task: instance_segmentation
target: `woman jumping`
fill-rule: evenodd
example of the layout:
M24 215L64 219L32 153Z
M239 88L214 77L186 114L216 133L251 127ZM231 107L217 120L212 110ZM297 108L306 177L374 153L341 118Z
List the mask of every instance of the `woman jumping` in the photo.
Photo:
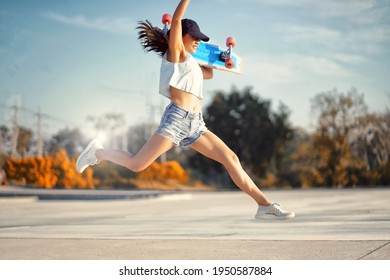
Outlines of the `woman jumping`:
M77 171L81 173L89 166L97 164L102 160L107 160L127 168L135 173L144 170L161 155L175 146L188 146L207 157L220 163L225 167L233 181L238 187L255 200L258 206L255 218L260 219L280 220L295 217L294 213L283 210L279 204L271 202L259 189L243 169L237 156L220 138L208 130L203 120L201 104L203 97L203 79L210 79L214 76L212 68L200 66L191 55L196 52L200 41L208 41L209 37L202 33L197 23L190 19L183 19L184 14L191 0L181 0L173 15L170 29L167 36L147 23L141 23L139 30L139 38L145 50L157 52L162 58L160 73L159 93L170 99L171 103L167 106L157 130L138 152L134 155L124 151L104 149L102 145L96 140L92 140L80 155L77 161Z

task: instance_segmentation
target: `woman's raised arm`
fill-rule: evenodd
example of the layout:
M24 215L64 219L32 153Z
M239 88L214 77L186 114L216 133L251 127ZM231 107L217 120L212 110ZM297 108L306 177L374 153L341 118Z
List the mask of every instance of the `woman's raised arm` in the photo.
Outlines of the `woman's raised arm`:
M188 6L190 0L182 0L178 5L174 13L172 18L171 27L169 35L169 40L168 61L173 62L179 62L184 60L185 56L185 51L182 38L182 26L181 21Z

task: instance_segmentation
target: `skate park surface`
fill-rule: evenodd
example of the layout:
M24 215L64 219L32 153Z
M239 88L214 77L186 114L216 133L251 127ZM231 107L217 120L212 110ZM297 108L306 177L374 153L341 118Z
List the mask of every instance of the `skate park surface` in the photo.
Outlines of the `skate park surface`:
M228 260L390 260L390 188L279 190L264 190L265 194L273 201L280 203L284 208L296 212L296 218L285 221L266 221L253 219L257 208L253 200L241 191L198 192L192 191L168 192L154 191L79 190L39 190L7 186L0 188L0 260Z

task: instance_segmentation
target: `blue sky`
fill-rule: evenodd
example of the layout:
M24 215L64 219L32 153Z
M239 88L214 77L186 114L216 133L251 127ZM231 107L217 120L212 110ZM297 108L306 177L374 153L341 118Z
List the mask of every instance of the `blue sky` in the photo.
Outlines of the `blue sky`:
M160 61L156 55L144 53L138 42L135 28L137 20L148 19L155 24L159 24L163 13L173 13L178 1L150 0L146 1L114 0L76 1L22 0L1 0L0 5L0 123L10 125L10 111L7 106L16 103L34 111L38 110L58 119L45 119L44 126L46 134L53 133L63 127L87 129L91 124L86 121L86 115L98 116L108 112L124 113L127 124L131 125L152 120L158 121L161 108L169 101L157 93ZM311 128L310 100L318 93L336 88L342 93L354 86L365 95L365 99L371 111L383 111L390 106L390 2L386 0L325 0L197 0L190 3L186 16L195 19L214 43L224 44L226 36L234 36L237 42L235 50L243 59L243 74L239 75L217 71L213 80L205 82L205 104L211 100L213 91L221 89L227 91L234 85L240 89L250 86L265 99L271 99L275 108L281 100L292 112L290 119L293 125ZM36 120L30 112L21 112L20 122L26 126L36 127ZM149 104L155 108L153 116Z

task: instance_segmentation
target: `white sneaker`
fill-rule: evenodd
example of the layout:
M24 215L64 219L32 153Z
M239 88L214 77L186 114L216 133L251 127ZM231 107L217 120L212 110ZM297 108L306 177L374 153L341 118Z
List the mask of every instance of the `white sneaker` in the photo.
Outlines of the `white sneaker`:
M89 166L97 164L100 162L96 157L95 152L99 149L103 149L102 145L97 139L93 139L87 146L79 156L76 162L76 168L79 173L81 173Z
M294 212L289 212L282 209L279 204L275 203L270 204L272 205L267 206L263 206L259 205L257 212L255 216L256 219L273 220L283 220L287 219L292 218L296 215Z

